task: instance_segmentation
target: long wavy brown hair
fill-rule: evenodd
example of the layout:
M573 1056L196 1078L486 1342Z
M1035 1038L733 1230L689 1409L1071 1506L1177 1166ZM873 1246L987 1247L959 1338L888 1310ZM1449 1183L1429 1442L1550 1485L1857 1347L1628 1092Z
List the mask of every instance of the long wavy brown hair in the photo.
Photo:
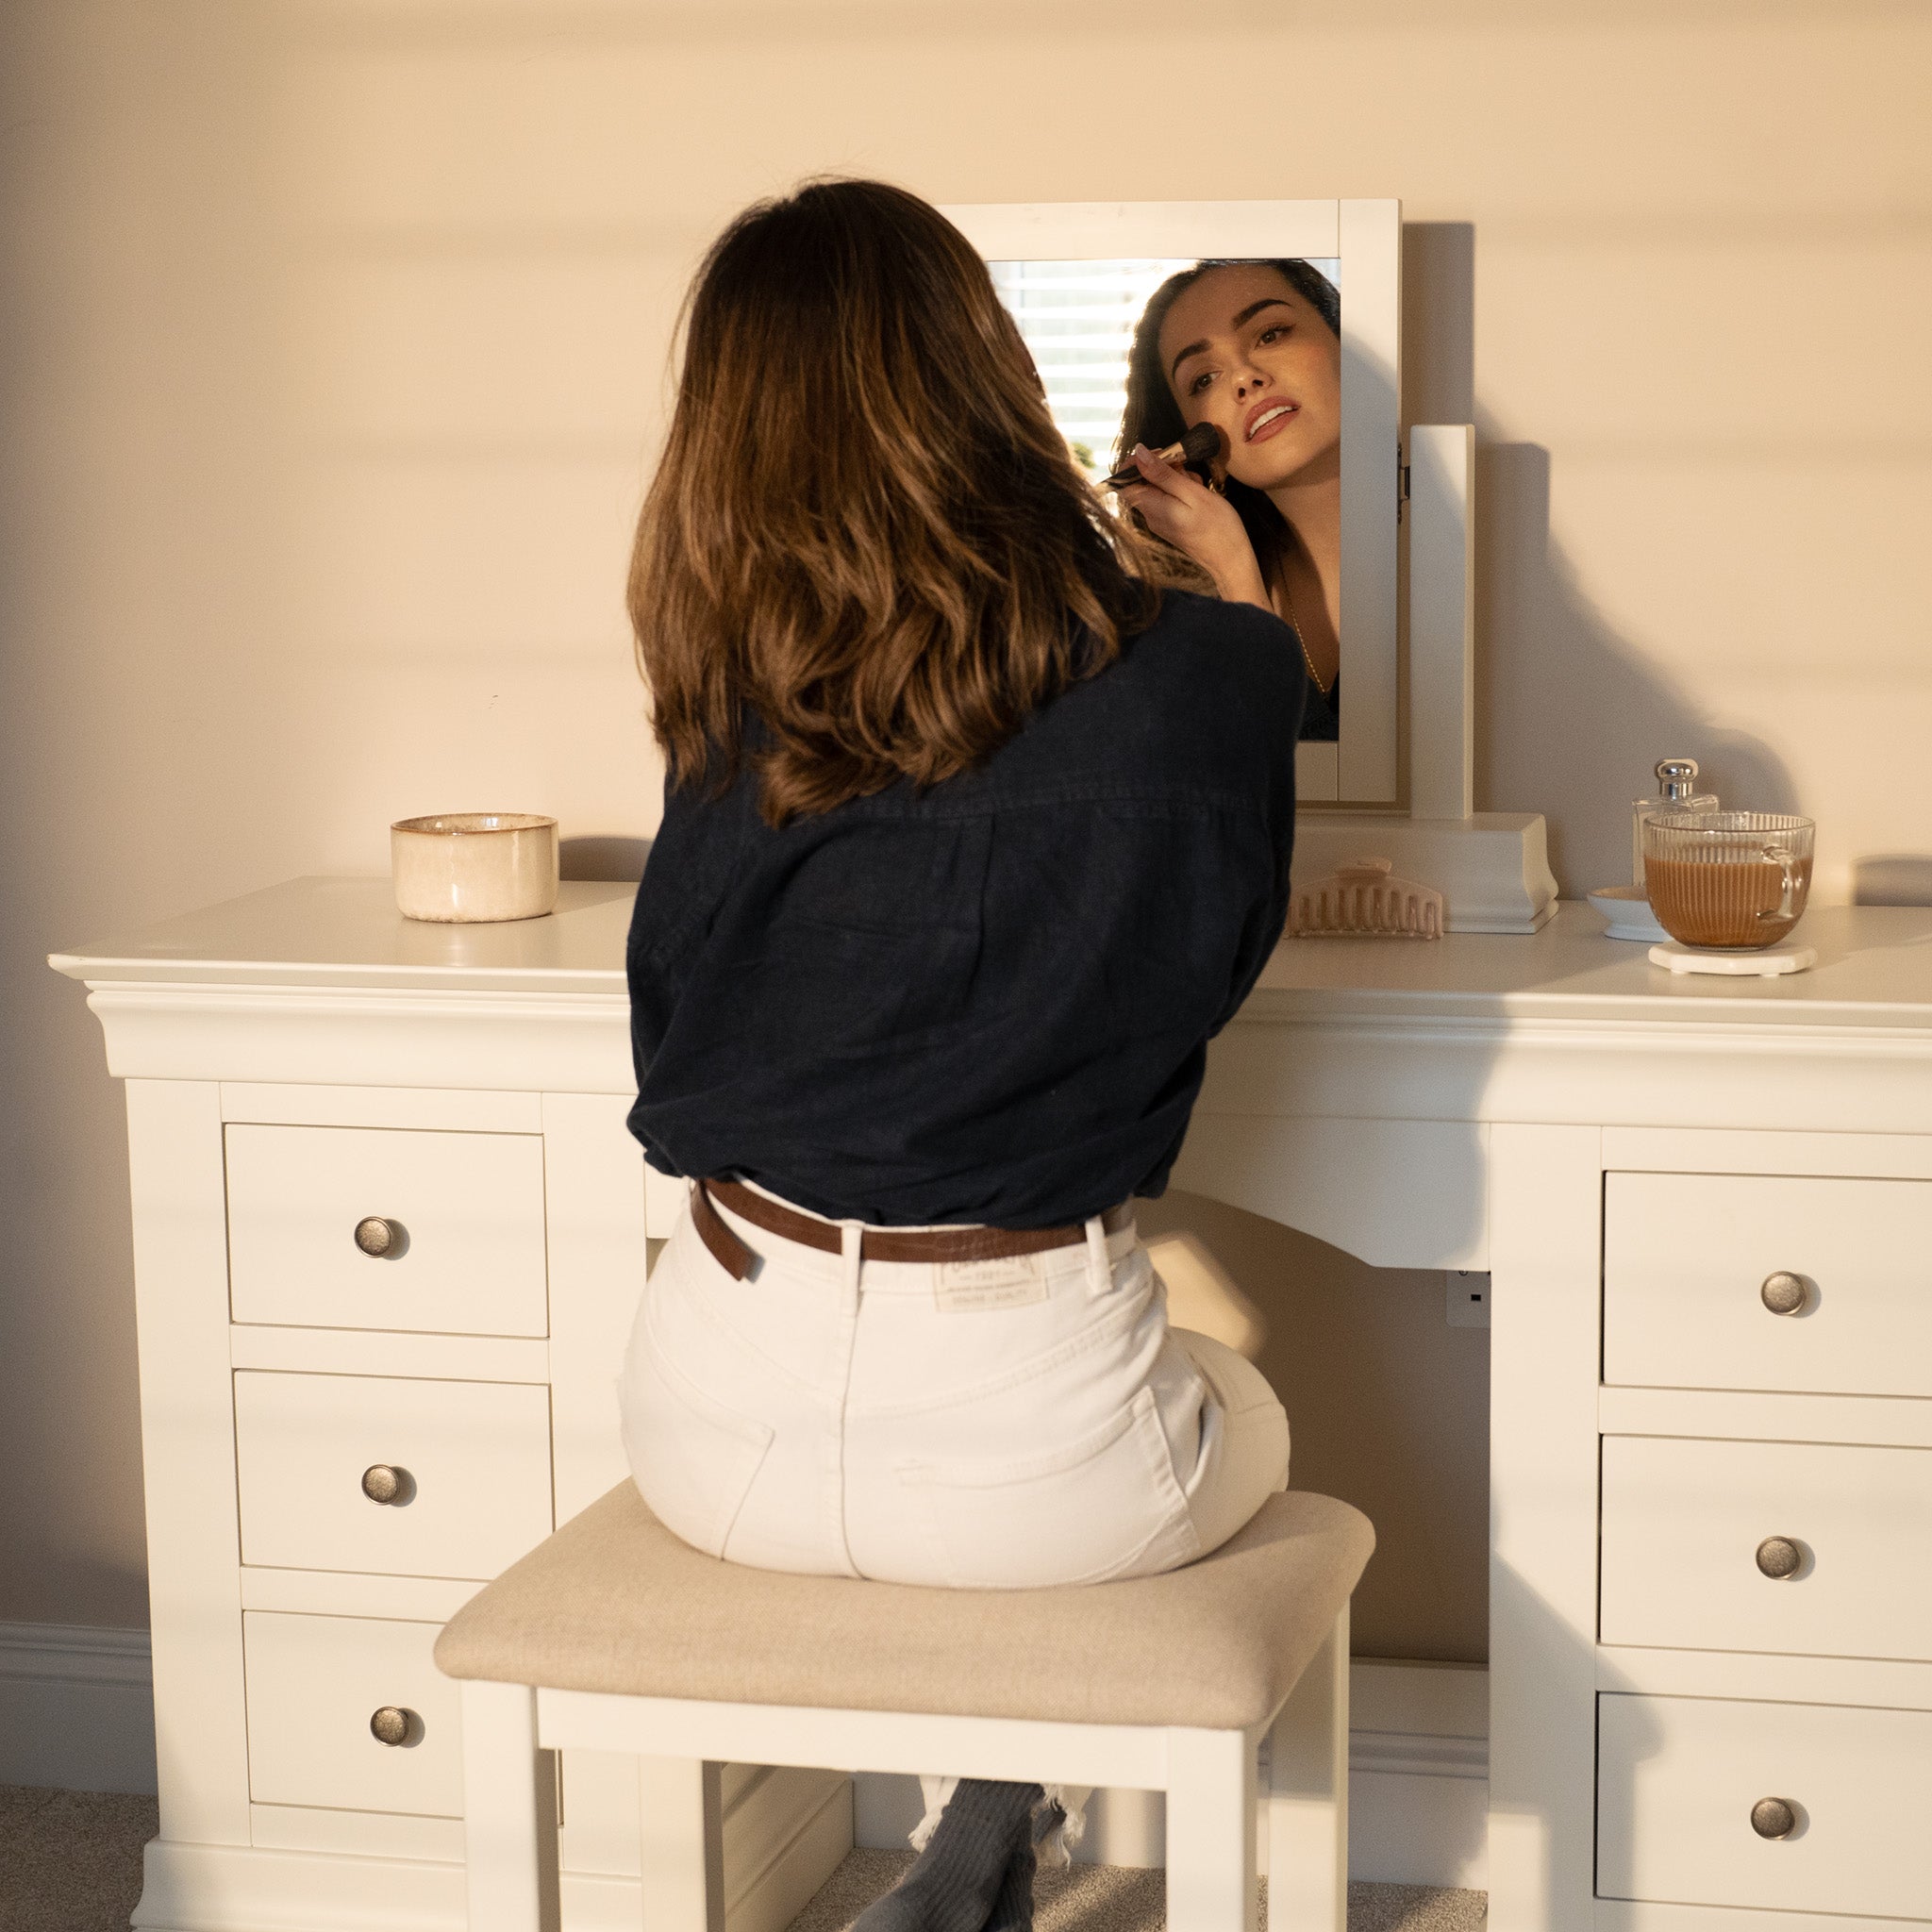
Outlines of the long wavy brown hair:
M933 208L907 192L874 180L823 180L745 210L713 244L686 299L683 362L666 449L639 517L627 603L673 784L731 781L748 759L758 774L760 812L774 825L876 791L902 778L929 786L969 769L1008 739L1039 706L1117 658L1123 639L1153 620L1159 591L1139 570L1146 546L1106 513L1052 421L1032 360L974 247Z

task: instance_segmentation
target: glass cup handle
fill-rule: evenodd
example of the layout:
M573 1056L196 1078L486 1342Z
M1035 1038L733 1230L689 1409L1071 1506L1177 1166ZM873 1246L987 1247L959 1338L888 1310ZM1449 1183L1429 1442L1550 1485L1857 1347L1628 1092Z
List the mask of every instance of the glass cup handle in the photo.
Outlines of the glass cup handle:
M1779 866L1781 871L1781 895L1778 907L1773 910L1760 912L1756 916L1763 923L1794 922L1797 916L1796 900L1798 882L1797 863L1793 853L1789 848L1768 843L1761 850L1765 859Z

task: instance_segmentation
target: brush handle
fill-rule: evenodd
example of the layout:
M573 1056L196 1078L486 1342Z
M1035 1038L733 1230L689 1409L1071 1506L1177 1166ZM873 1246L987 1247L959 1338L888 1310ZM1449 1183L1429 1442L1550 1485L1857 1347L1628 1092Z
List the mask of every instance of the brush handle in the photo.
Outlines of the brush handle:
M1222 454L1222 434L1213 425L1201 423L1191 426L1181 440L1151 453L1158 460L1191 470L1211 466ZM1103 479L1100 488L1120 489L1143 480L1139 470L1130 462Z

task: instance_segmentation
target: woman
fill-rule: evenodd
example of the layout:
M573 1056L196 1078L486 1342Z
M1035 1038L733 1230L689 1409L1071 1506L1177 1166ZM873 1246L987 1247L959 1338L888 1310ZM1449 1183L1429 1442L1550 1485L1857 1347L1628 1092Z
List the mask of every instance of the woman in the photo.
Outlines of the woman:
M1224 1541L1287 1477L1287 1419L1256 1369L1207 1338L1172 1332L1129 1204L1163 1189L1202 1076L1206 1043L1247 994L1284 922L1304 672L1291 637L1272 615L1155 587L1070 458L1024 348L971 245L925 203L876 182L822 182L742 214L713 247L692 287L675 413L638 530L628 601L668 770L664 819L638 895L627 953L640 1094L629 1120L654 1166L692 1179L688 1209L650 1275L619 1386L626 1448L641 1495L672 1530L714 1556L760 1567L958 1587L1024 1587L1142 1574L1182 1565ZM906 1884L872 1908L866 1932L972 1932L1029 1923L1034 1787L962 1784Z
M1143 310L1131 352L1121 450L1169 445L1200 421L1221 428L1227 451L1225 497L1217 496L1186 472L1142 464L1143 482L1122 492L1148 527L1206 572L1224 599L1254 603L1285 618L1299 638L1312 687L1301 732L1304 739L1334 741L1339 727L1340 508L1340 304L1335 285L1305 260L1204 262L1165 281Z

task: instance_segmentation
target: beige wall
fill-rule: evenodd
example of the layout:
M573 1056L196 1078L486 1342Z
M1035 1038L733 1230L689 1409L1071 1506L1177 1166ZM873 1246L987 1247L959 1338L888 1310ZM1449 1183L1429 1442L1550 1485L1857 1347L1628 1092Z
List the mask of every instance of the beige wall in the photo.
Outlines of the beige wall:
M940 199L1399 193L1410 218L1409 402L1416 420L1475 418L1483 434L1481 805L1545 811L1568 891L1619 875L1626 803L1659 755L1689 753L1739 802L1802 806L1821 818L1821 891L1842 898L1863 856L1932 852L1924 544L1932 393L1922 320L1932 298L1932 19L1920 7L1769 0L1315 0L1263 8L906 0L211 5L14 0L0 25L8 261L0 772L0 1093L6 1145L0 1212L0 1619L141 1623L140 1479L118 1103L78 992L39 963L49 947L306 871L380 871L387 821L404 812L489 805L554 810L575 835L648 830L656 781L618 604L625 538L659 409L669 320L695 252L732 208L812 169L882 172ZM1428 1277L1380 1276L1241 1215L1194 1215L1276 1319L1270 1362L1297 1413L1299 1475L1367 1500L1385 1533L1359 1624L1366 1650L1461 1657L1481 1650L1481 1341L1446 1330Z

